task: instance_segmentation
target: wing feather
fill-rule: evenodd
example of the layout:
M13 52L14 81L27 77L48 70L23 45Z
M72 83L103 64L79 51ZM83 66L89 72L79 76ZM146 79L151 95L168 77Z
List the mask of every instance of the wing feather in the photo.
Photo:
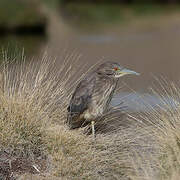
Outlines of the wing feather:
M88 108L89 103L90 103L93 92L94 87L95 83L95 79L93 75L91 75L87 78L86 78L79 83L74 92L70 101L70 102L69 106L67 110L68 110L68 122L69 124L73 124L76 121L78 121L78 119L83 112Z

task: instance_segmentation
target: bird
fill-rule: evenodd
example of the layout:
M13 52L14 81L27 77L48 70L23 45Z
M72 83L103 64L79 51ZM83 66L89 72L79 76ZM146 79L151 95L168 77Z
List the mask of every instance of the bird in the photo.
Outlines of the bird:
M138 75L140 74L136 72L125 68L120 65L119 63L115 62L108 61L101 64L92 71L86 74L82 80L79 83L72 94L67 111L67 121L66 121L69 128L69 129L73 129L83 127L91 123L92 129L92 134L94 138L95 136L95 122L107 111L115 90L117 86L118 81L120 77L130 74Z

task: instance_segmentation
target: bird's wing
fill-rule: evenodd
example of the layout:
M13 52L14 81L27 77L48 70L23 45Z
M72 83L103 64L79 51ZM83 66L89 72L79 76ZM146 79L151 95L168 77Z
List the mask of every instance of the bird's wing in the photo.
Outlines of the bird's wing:
M68 108L68 111L71 116L77 116L84 112L88 107L88 105L92 96L95 83L95 79L92 75L90 78L87 78L81 81L75 90L74 94L72 96L72 100L71 98L70 104Z

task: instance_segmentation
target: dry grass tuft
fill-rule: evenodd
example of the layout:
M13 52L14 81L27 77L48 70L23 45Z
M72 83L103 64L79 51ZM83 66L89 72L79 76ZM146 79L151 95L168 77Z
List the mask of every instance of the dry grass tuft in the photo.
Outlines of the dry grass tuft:
M160 146L160 155L159 160L160 168L159 166L160 172L160 178L163 179L168 179L172 180L177 179L180 175L180 130L179 132L180 126L180 103L179 105L180 94L179 87L177 86L173 83L167 83L165 81L163 85L162 83L162 87L164 87L164 95L161 95L161 98L165 105L165 107L158 115L158 119L159 124L160 124L158 128L155 132L156 137ZM166 97L173 98L173 99L171 103L165 101L163 97L167 96Z
M51 66L46 57L38 64L34 63L26 63L23 58L21 62L17 61L13 65L9 64L4 64L2 71L2 87L0 93L0 116L1 132L0 141L3 148L10 149L17 153L21 156L28 156L37 154L38 155L44 147L43 142L43 137L47 127L51 124L50 118L54 118L55 114L60 106L64 105L64 101L67 96L65 96L64 87L65 82L58 84L58 77L53 73L55 72L50 72ZM53 106L59 102L57 101L62 101L61 105ZM62 118L63 112L57 117ZM61 97L60 99L57 97Z
M65 113L65 103L67 103L68 96L64 86L69 79L60 79L63 81L59 84L59 76L63 71L66 66L65 64L61 68L57 70L53 66L53 62L50 62L45 55L42 60L37 63L34 62L28 63L23 56L19 59L15 59L12 64L6 61L10 59L4 54L5 63L3 64L1 69L2 77L0 93L0 125L0 161L7 154L6 161L10 161L12 159L26 159L29 164L35 163L37 159L47 159L47 148L45 140L46 134L46 129L57 119L62 125ZM14 167L10 167L10 171ZM22 171L23 173L23 167L21 167Z
M179 132L180 126L180 102L179 104L180 94L179 87L173 83L166 80L162 79L159 81L158 79L158 87L152 90L154 95L158 97L161 102L161 106L157 106L156 108L149 106L149 112L142 114L139 118L144 124L148 124L150 128L145 131L150 135L153 140L154 147L153 152L150 152L148 156L141 156L138 163L135 167L137 176L133 177L133 179L145 179L149 180L154 179L171 180L175 180L179 179L180 175L180 130ZM146 165L142 164L146 161ZM141 130L144 131L145 129Z

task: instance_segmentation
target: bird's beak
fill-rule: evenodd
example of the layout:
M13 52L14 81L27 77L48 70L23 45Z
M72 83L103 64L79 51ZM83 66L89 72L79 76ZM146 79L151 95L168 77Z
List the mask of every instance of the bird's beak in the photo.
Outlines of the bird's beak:
M122 69L120 70L119 70L115 76L117 78L121 77L125 75L132 74L136 75L140 75L141 74L134 71L126 69Z
M134 71L126 69L122 69L121 71L120 69L120 73L124 75L130 74L139 75L141 74Z

